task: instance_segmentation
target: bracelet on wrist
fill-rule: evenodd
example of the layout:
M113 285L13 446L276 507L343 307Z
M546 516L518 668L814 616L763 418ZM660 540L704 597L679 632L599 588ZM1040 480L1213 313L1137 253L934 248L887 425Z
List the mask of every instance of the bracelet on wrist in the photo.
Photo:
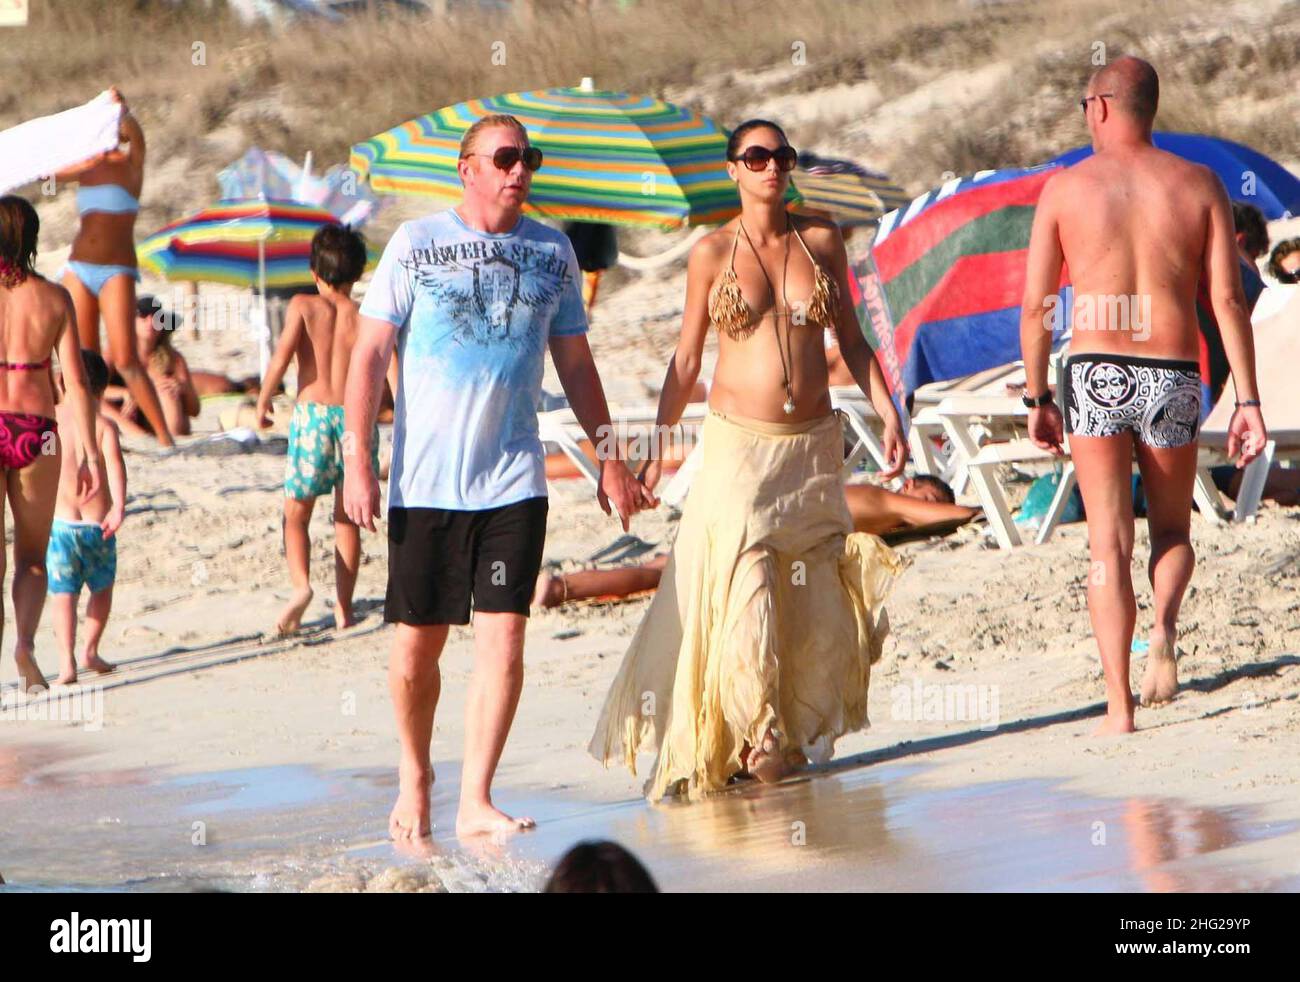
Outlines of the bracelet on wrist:
M1256 399L1251 400L1243 400L1235 402L1235 408L1250 407L1260 407L1261 405L1260 401Z

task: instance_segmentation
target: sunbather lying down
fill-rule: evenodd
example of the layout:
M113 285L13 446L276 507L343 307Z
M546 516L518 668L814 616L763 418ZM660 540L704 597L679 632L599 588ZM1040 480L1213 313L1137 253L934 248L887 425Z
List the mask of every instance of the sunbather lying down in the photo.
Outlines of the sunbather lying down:
M903 529L947 523L965 523L980 514L980 509L957 505L952 489L945 483L932 475L907 478L900 491L896 492L868 484L847 485L845 491L855 531L881 535ZM662 553L639 565L602 570L587 570L570 573L543 572L538 579L533 599L533 607L551 608L570 602L595 599L620 599L657 589L669 554Z

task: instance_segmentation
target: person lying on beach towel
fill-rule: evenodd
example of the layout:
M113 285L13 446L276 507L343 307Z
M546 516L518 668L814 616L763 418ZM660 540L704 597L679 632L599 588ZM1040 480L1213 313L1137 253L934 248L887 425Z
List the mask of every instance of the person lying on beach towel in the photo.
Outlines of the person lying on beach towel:
M904 529L968 522L980 514L981 509L957 505L951 487L937 478L923 475L907 479L898 493L868 484L848 485L845 491L855 531L880 535ZM639 565L599 570L585 570L569 573L543 573L539 578L533 601L535 607L546 609L584 600L619 600L637 596L657 589L668 557L665 552Z

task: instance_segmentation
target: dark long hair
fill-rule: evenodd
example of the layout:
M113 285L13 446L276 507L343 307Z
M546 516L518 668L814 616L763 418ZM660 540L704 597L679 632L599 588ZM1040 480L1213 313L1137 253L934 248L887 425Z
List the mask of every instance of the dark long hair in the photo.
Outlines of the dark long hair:
M769 128L777 133L784 144L789 145L789 140L784 131L778 124L764 119L755 118L743 122L733 130L728 140L726 152L727 160L731 161L735 160L744 138L747 134L756 129L763 128Z
M22 282L35 271L34 263L39 232L39 217L33 206L24 198L12 195L0 196L0 287L11 288Z

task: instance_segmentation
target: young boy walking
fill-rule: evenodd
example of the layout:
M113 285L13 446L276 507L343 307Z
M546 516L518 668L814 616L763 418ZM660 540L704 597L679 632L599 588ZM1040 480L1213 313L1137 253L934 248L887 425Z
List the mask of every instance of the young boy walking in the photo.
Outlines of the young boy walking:
M358 305L350 296L366 265L366 246L359 233L334 223L321 227L313 237L310 266L318 294L293 296L286 311L285 326L265 376L257 404L259 425L270 428L271 401L291 361L296 362L297 394L290 423L288 458L285 474L284 543L294 593L278 619L277 629L282 635L297 631L313 595L309 573L311 543L309 529L316 498L334 491L336 626L342 628L353 625L352 601L360 557L360 530L347 516L342 505L343 457L355 442L344 434L343 398L347 371L358 328ZM378 439L371 439L372 465L378 474Z
M56 638L61 650L61 666L57 684L76 683L78 665L75 655L78 604L83 585L91 591L86 610L86 638L80 661L81 668L105 675L116 668L100 656L99 647L110 612L116 571L116 534L123 522L126 497L126 474L117 425L104 414L101 401L109 380L109 370L100 354L83 348L81 356L94 407L95 434L101 471L98 493L83 502L77 493L77 471L81 448L69 445L78 439L69 401L65 399L56 408L57 422L64 441L55 515L47 548L46 566Z

